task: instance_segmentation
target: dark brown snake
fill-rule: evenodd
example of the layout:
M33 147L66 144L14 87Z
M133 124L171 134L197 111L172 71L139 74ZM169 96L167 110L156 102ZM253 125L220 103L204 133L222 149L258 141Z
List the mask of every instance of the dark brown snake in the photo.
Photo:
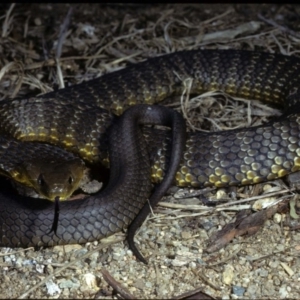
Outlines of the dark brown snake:
M176 185L198 187L249 184L275 179L300 169L300 111L298 88L300 80L300 58L257 52L229 50L195 50L179 52L151 59L105 75L97 79L44 95L38 98L0 102L0 125L1 131L22 141L45 141L70 150L90 162L107 162L108 139L107 128L115 122L112 113L119 115L129 107L141 103L154 104L170 96L182 93L185 79L193 78L192 93L199 93L210 90L222 90L231 95L274 103L285 107L285 112L281 117L261 126L214 133L189 133L183 158L176 174ZM62 203L60 219L57 236L47 234L53 220L53 209L43 208L39 202L31 204L26 197L20 203L21 196L13 196L4 191L0 191L0 246L13 246L48 245L71 243L82 243L101 238L124 228L134 219L149 196L149 191L141 196L141 181L144 176L142 171L138 174L129 174L127 187L128 193L136 193L133 200L117 199L112 201L109 197L113 191L105 189L104 194L114 203L104 205L97 195L82 201L71 203ZM170 158L171 141L175 138L168 131L147 129L145 131L150 151L153 181L158 182L162 180ZM123 143L121 152L127 155L128 145ZM106 108L111 113L104 113L98 107Z

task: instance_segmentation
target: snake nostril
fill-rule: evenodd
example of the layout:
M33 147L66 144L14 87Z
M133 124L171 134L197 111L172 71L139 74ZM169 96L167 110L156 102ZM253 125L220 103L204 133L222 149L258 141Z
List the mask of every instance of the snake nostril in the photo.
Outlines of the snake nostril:
M38 177L37 181L40 186L44 186L45 185L45 181L43 176L41 173Z
M74 183L72 182L74 181L72 176L70 176L68 180L68 183L70 184Z

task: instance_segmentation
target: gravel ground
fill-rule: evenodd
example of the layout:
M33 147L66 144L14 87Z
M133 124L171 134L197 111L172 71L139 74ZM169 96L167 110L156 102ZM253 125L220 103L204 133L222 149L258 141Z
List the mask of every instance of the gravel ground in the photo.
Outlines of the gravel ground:
M269 299L300 298L299 277L300 232L289 228L298 226L297 216L288 211L275 213L260 229L255 235L248 237L237 237L222 249L213 253L206 253L209 238L227 224L233 222L238 211L276 201L288 201L298 196L282 180L253 186L207 191L200 197L193 196L193 190L186 188L187 197L182 198L183 191L173 187L140 229L135 240L143 255L150 261L147 266L137 261L127 246L122 232L103 241L80 245L57 246L45 249L18 249L0 248L0 298L93 298L98 299L115 297L112 286L105 280L107 272L136 298L170 298L191 290L198 289L214 298L253 299ZM299 51L299 6L255 5L104 5L81 4L73 7L73 13L61 50L59 46L60 28L71 5L38 4L14 5L2 4L0 8L2 23L0 89L1 98L30 95L49 91L54 88L87 80L149 57L182 49L203 48L232 48L269 51L297 55ZM201 102L201 126L207 130L221 130L245 125L251 111L251 125L255 125L277 112L255 102L238 101L238 105L232 104L232 100L223 96L216 99L210 97ZM209 207L202 204L203 197L220 202L221 206ZM235 120L223 120L219 113L220 109L236 116ZM225 201L234 204L226 206Z

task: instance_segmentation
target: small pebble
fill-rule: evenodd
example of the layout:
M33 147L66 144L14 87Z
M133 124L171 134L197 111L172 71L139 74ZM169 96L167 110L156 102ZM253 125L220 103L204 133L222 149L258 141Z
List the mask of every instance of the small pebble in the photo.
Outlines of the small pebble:
M40 18L36 18L35 17L34 22L36 26L40 26L42 23L42 22Z
M224 189L218 189L216 193L216 198L217 200L221 200L225 198L225 200L228 196Z
M37 264L36 267L36 271L41 274L45 273L44 272L45 266L40 264Z
M78 279L74 278L72 279L62 279L59 284L59 287L63 289L68 288L72 289L74 288L78 288L80 285L80 283Z
M235 284L232 288L233 295L234 294L237 296L243 296L243 295L245 292L245 288L244 288L240 286L235 286Z
M270 261L268 265L272 268L276 269L277 268L278 268L280 262L277 260L273 260L271 261Z
M145 282L142 280L138 278L138 279L135 280L134 285L135 287L141 290L143 290L145 287Z
M191 232L187 231L183 231L182 230L181 235L183 239L187 239L191 238Z
M57 295L59 295L61 293L61 289L59 287L56 283L54 283L52 279L51 279L46 282L46 286L48 295L52 296Z
M225 269L222 275L222 279L223 283L227 284L225 285L230 285L234 277L234 272L233 272L234 270L232 266L231 265L227 265L225 268Z
M282 215L278 213L275 213L273 217L273 219L275 223L280 224L282 220Z
M286 285L284 285L280 287L279 290L279 294L280 298L286 299L288 296L288 292L286 288Z
M97 282L96 277L94 274L91 273L87 273L83 275L83 280L86 286L91 289L98 290Z
M248 286L247 291L248 295L254 295L258 293L259 288L257 284L252 284Z

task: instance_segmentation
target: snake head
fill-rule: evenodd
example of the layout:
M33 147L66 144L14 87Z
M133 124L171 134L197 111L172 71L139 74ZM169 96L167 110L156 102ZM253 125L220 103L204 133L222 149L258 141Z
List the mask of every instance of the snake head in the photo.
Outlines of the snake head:
M77 188L78 189L87 169L83 161L78 158L67 161L39 160L29 161L23 164L18 167L19 178L15 178L20 182L32 188L43 198L53 201L59 196L60 201L67 200Z

